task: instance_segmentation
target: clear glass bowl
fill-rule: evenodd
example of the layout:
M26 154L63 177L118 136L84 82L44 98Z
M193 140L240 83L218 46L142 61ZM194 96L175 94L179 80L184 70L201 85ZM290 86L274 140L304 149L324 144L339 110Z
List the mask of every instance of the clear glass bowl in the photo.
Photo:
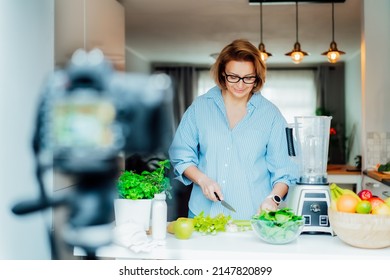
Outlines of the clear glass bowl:
M289 243L293 241L298 238L301 233L303 229L304 225L303 219L295 221L289 221L282 223L278 223L271 221L259 220L255 219L251 219L251 224L253 229L261 240L271 244L284 244Z

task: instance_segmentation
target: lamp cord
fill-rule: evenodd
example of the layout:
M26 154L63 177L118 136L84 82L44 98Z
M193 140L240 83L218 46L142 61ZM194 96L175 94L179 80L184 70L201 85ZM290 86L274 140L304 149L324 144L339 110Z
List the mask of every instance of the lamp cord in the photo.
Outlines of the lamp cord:
M298 42L298 1L296 1L296 42Z
M263 43L263 29L262 24L263 26L262 22L263 24L262 9L262 2L260 2L260 43Z
M333 43L335 41L334 38L334 24L335 26L334 21L334 3L332 0L332 39Z

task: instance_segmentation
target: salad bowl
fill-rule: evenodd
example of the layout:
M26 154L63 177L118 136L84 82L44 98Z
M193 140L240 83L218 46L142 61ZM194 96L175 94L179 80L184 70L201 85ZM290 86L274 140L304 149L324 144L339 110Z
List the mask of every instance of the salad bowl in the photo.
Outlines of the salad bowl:
M304 219L300 216L296 216L289 208L285 208L275 211L268 211L270 212L263 211L261 214L253 216L251 220L250 220L252 228L259 238L263 241L272 244L286 244L291 242L298 238L302 232L304 225Z

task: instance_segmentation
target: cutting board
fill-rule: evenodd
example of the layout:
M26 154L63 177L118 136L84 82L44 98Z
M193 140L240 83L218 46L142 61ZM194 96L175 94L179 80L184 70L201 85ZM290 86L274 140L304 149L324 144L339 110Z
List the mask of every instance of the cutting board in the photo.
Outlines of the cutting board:
M374 171L369 170L368 172L367 170L367 175L370 177L379 181L385 180L389 180L390 178L390 174L385 174L380 172Z

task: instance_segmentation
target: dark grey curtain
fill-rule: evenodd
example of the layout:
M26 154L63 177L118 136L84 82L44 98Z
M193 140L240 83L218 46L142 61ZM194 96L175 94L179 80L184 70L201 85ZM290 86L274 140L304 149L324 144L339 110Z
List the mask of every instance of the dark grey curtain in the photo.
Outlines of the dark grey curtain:
M316 74L316 78L315 83L316 81L317 99L316 97L317 102L316 107L318 116L319 115L323 115L324 112L322 112L325 108L325 99L327 88L327 84L323 81L327 81L328 77L328 67L319 66L317 69Z
M346 146L345 125L345 68L344 63L340 62L335 65L320 65L317 70L317 76L316 80L317 86L317 115L323 115L332 116L331 126L336 134L330 134L329 153L329 163L334 164L344 164L346 161Z
M165 73L170 76L173 82L174 96L173 104L174 124L174 129L176 129L185 111L191 104L197 95L197 87L198 81L197 68L192 66L162 66L156 67L155 65L153 72ZM172 196L173 200L167 200L168 206L168 220L174 220L180 217L186 217L188 214L188 202L192 189L192 185L186 187L180 182L176 180L173 180L173 173L171 169L171 174Z
M185 111L191 104L197 95L197 71L196 67L190 66L158 66L154 68L154 72L165 73L170 76L173 82L174 96L173 104L174 116L174 127L176 128L179 123L181 118Z

